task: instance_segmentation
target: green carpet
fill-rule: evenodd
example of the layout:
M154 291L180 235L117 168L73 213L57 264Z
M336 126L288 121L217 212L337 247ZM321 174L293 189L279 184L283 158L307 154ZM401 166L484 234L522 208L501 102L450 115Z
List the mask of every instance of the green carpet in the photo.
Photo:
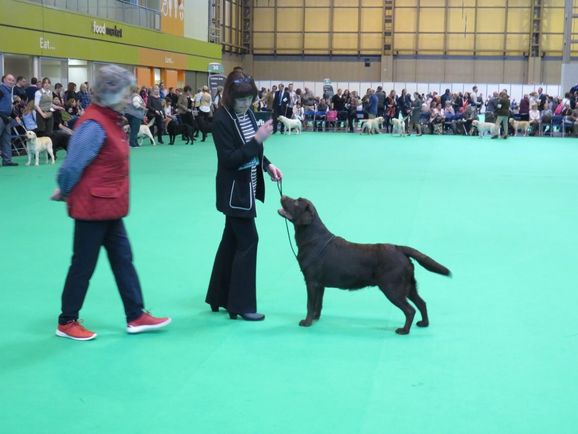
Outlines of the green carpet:
M1 275L0 306L0 432L7 434L101 433L334 434L415 433L438 434L576 434L578 391L578 329L575 313L578 297L575 249L578 244L578 140L553 138L512 138L506 141L461 137L372 137L341 133L306 133L300 136L273 136L266 144L266 155L285 172L284 193L312 199L327 226L336 234L356 242L389 242L416 247L453 270L452 280L415 267L421 294L427 302L432 326L423 330L414 325L408 337L393 333L403 322L403 315L375 287L351 293L328 288L321 320L308 330L297 326L305 314L305 286L290 249L283 220L276 214L280 199L274 184L268 181L266 204L259 204L257 222L260 238L258 265L258 309L268 316L262 324L229 320L225 313L212 314L203 299L225 218L214 209L215 150L211 141L189 145L145 147L132 151L132 210L126 221L148 309L158 315L172 315L174 324L159 333L126 335L122 307L106 257L102 254L80 317L100 336L93 342L76 342L54 336L62 287L71 255L72 222L66 215L63 203L49 202L58 166L0 168Z

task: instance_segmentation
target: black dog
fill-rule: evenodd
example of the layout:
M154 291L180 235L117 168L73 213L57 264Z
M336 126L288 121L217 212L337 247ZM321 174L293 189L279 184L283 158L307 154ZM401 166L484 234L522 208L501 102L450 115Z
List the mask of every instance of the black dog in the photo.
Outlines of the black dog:
M429 321L425 301L418 295L412 258L429 271L448 276L452 275L448 269L422 253L410 247L387 244L355 244L334 235L327 229L319 217L314 206L309 200L301 198L295 200L284 195L281 199L282 207L278 213L293 223L298 251L297 259L307 285L307 317L298 324L306 327L312 325L312 321L320 318L325 287L332 287L352 290L372 286L378 286L388 299L405 314L405 325L395 331L399 334L408 334L415 314L415 309L408 303L407 298L419 309L423 320L417 322L418 327L428 327Z
M167 130L169 137L169 145L174 145L175 140L177 135L180 134L182 135L182 139L185 140L185 144L188 144L194 142L193 133L193 128L189 125L182 122L178 124L175 120L171 120L167 126Z
M68 153L68 146L71 136L71 134L61 130L55 130L49 137L51 138L53 145L53 151L56 160L58 150L64 150Z

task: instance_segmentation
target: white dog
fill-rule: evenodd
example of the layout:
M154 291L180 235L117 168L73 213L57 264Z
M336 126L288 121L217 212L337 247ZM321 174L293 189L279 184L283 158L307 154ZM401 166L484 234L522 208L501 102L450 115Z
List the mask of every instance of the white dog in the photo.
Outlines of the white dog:
M499 127L496 126L496 124L488 122L481 122L477 120L474 120L471 125L477 128L479 137L482 138L484 135L489 134L493 136L495 136L499 135Z
M155 118L151 118L153 119L147 124L140 124L139 131L137 135L137 142L140 146L146 136L151 141L153 146L156 146L156 142L151 132L150 127L154 125ZM126 134L128 134L130 127L128 124L123 127Z
M284 129L285 133L290 135L291 134L291 130L296 130L298 135L299 134L300 134L302 130L302 125L300 120L296 119L290 119L284 116L279 116L277 119L284 125Z
M392 134L398 134L401 136L405 136L406 134L406 128L405 119L391 118L390 122L392 126Z
M28 159L26 164L28 167L31 163L32 154L36 155L35 156L35 165L38 166L39 164L39 156L40 152L46 152L46 162L48 163L50 155L51 164L55 164L55 160L53 150L53 145L52 141L50 137L39 137L32 131L26 131L26 143Z
M361 121L360 126L361 134L365 133L370 134L380 134L380 129L384 121L384 117L377 117L372 119L368 119Z
M515 135L518 135L518 131L523 132L524 136L528 136L529 128L530 130L530 125L529 121L518 121L512 118L511 118L509 122L515 132Z

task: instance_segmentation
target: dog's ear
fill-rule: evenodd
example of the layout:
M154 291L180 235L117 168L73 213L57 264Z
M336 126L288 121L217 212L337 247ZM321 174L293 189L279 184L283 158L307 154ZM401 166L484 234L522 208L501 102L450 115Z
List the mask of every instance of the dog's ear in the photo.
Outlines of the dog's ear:
M300 225L308 225L312 223L315 217L316 212L314 208L310 203L306 203L304 208L300 215L299 216L297 223Z

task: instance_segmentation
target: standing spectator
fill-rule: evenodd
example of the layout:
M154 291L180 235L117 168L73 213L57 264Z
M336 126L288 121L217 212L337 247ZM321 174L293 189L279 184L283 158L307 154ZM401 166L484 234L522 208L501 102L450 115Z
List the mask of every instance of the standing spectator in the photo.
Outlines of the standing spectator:
M111 267L114 274L124 307L128 333L139 333L163 327L171 322L171 318L156 318L145 311L140 283L133 263L131 246L122 219L128 214L129 200L129 149L126 145L126 136L121 127L121 115L130 99L130 89L134 84L134 77L127 71L115 65L106 65L97 72L94 88L94 102L79 120L79 125L70 141L67 156L57 175L58 187L52 197L53 200L66 201L69 215L75 220L73 256L62 294L62 308L56 332L58 336L78 340L92 340L97 334L87 329L77 321L96 265L101 245L106 249Z
M539 87L537 91L538 107L538 111L543 112L546 108L547 96L543 92L543 88Z
M138 91L138 86L134 85L131 88L131 96L130 101L127 105L124 112L129 124L130 130L129 145L132 147L138 147L139 145L137 141L138 132L146 114L146 106Z
M396 117L397 109L397 103L396 94L395 90L391 90L389 94L386 99L386 104L384 120L385 128L386 133L392 131L391 119Z
M282 115L286 117L287 106L289 99L289 94L284 88L284 84L279 84L278 89L275 95L273 103L273 134L277 133L278 125L278 117ZM280 129L282 135L284 131L284 126L282 123Z
M51 82L49 78L45 77L42 81L41 88L36 92L34 100L37 113L37 118L38 130L44 135L51 135L53 130L53 112L58 109L62 109L62 107L55 106L53 103L53 92L50 90Z
M519 110L520 120L525 121L529 121L530 102L529 98L527 94L524 94L524 95L519 105Z
M377 117L378 109L378 98L376 94L375 96L375 90L373 89L369 89L368 92L368 115L369 119L374 119Z
M236 319L239 315L246 321L260 321L266 317L257 311L256 292L256 267L258 236L255 224L256 211L255 200L265 201L265 188L263 172L267 172L273 181L281 181L282 172L264 156L263 143L272 133L271 119L258 129L255 117L250 108L257 94L257 89L252 78L235 69L228 76L225 82L221 107L215 112L213 135L217 152L218 164L216 180L216 208L225 215L225 226L214 263L206 299L213 312L217 312L221 306L227 309L231 319Z
M15 97L17 96L21 98L22 102L27 103L28 99L26 92L26 87L27 83L26 79L22 76L18 76L16 79L16 83L14 87L13 88L13 96Z
M380 117L384 117L385 108L386 94L382 86L378 86L375 93L378 99L378 105L377 116Z
M423 102L419 93L414 91L414 97L411 103L411 112L408 131L408 135L413 133L419 136L423 135L422 134L420 121L421 113L421 109Z
M194 117L192 113L193 109L192 89L189 85L185 85L183 89L183 93L179 97L177 102L176 109L177 116L181 122L190 126L192 131L196 130L195 129L195 121ZM189 138L194 142L194 137Z
M508 121L509 117L510 103L509 98L506 91L504 89L499 95L498 101L497 101L495 114L496 116L496 124L499 135L500 127L501 125L503 132L500 136L504 139L507 139L509 135L509 125ZM495 134L491 139L499 138Z
M2 82L0 85L0 148L2 160L2 166L16 166L19 164L12 161L11 132L10 134L11 122L11 115L13 107L12 94L12 89L16 82L15 77L11 74L7 74L2 77Z
M27 101L34 101L36 92L39 89L38 84L38 80L36 77L32 77L30 81L30 85L26 88L26 97Z
M296 93L293 88L293 83L289 83L287 89L288 98L286 112L285 116L290 119L293 118L293 110L298 98Z
M200 100L199 103L198 122L202 135L202 142L206 141L207 134L209 130L209 119L211 115L212 100L211 95L209 92L209 88L206 85L202 87Z

